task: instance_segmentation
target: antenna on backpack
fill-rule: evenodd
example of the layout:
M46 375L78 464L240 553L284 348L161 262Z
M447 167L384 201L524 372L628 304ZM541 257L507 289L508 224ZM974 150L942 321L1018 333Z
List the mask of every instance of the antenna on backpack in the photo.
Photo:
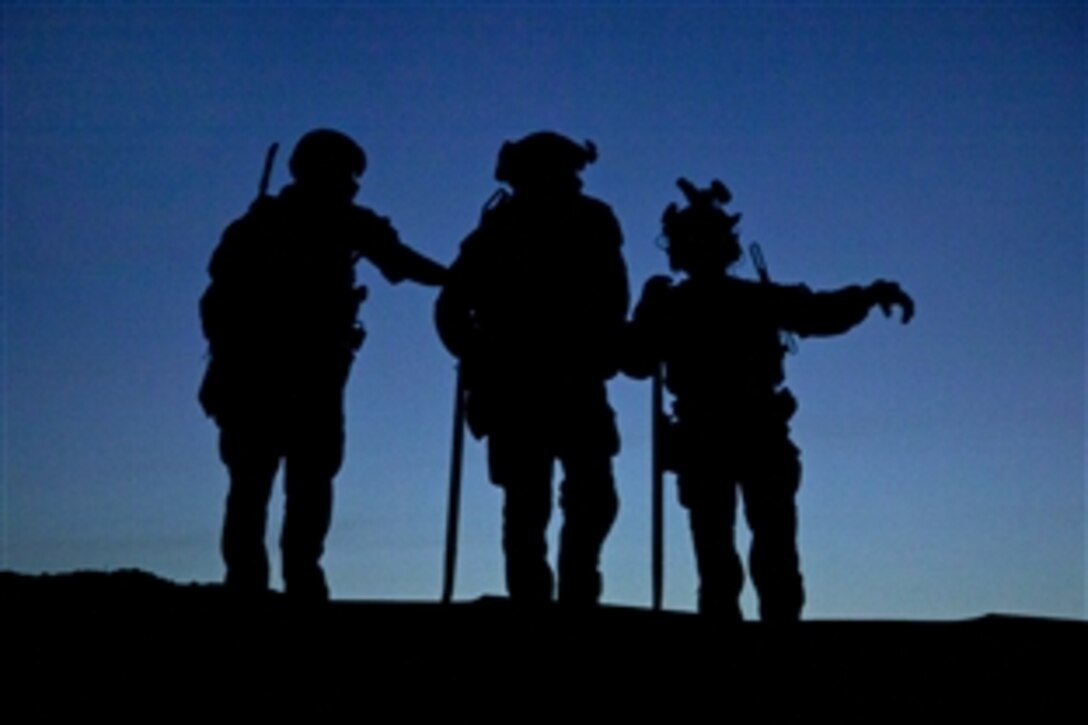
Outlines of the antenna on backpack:
M749 245L749 252L754 267L762 284L771 284L771 280L767 264L763 255L762 250L758 242L754 242ZM790 332L786 331L782 331L780 335L784 349L792 355L798 354L798 345L795 336Z
M279 146L278 142L273 142L269 147L266 153L264 164L258 187L258 199L265 197L267 194L273 165Z

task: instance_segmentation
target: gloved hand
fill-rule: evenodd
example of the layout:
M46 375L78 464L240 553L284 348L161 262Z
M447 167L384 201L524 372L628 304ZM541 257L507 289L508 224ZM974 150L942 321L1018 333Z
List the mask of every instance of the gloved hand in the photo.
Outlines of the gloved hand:
M901 322L906 325L914 316L915 307L913 299L902 290L898 283L886 280L877 280L868 286L867 293L870 297L872 304L880 307L885 316L891 316L894 307L898 306L901 310Z

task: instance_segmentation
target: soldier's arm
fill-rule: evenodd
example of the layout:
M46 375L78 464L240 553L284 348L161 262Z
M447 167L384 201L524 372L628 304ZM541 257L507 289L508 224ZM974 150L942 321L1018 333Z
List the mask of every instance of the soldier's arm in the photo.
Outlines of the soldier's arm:
M895 307L900 307L900 322L907 325L913 317L914 313L914 301L896 282L885 280L878 280L867 287L867 293L872 300L872 305L879 306L886 317L890 317Z
M622 344L621 370L624 374L637 379L643 379L651 376L660 362L663 345L663 331L667 324L667 301L671 288L671 279L663 275L657 275L648 279L644 285L641 297L635 308L632 319L625 328Z
M602 215L602 246L606 251L607 256L605 264L607 272L606 288L610 293L610 299L613 305L610 312L617 327L623 326L626 321L631 302L626 263L622 254L623 236L619 223L612 211L605 206L606 213Z
M610 208L603 221L602 234L603 248L606 255L603 266L602 293L606 295L607 305L602 311L604 315L601 341L602 345L602 372L606 378L611 378L623 369L625 338L627 334L627 320L631 302L627 268L622 252L623 238L619 223Z
M213 354L221 352L225 346L230 344L238 329L237 310L239 306L239 295L244 294L245 282L249 277L245 266L247 259L247 242L253 235L250 221L244 217L231 223L226 229L212 255L208 265L209 283L199 302L199 308L203 333Z
M387 218L381 217L367 209L360 209L360 246L357 251L359 255L370 260L390 283L396 284L404 280L408 280L428 286L439 286L445 283L448 273L447 268L404 244L395 229Z
M856 285L832 291L813 292L804 286L786 286L774 285L763 288L774 297L773 306L778 314L780 327L803 336L832 336L845 333L863 321L873 307L880 307L887 317L897 306L901 311L901 321L905 324L913 317L914 307L913 301L897 284L882 279L864 287Z
M412 249L406 245L401 244L397 252L399 258L396 263L401 273L398 279L390 279L394 282L406 279L422 285L435 287L443 285L448 277L448 269L441 264Z

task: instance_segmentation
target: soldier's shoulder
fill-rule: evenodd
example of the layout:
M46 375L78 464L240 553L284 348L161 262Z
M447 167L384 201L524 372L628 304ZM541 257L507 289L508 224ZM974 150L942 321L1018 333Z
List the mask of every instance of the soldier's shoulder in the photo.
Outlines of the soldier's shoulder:
M286 228L284 204L276 197L266 195L254 200L243 214L229 222L222 233L219 243L213 253L211 264L212 270L222 270L257 253L266 245L268 240L278 233L282 234Z
M267 202L262 198L253 202L245 212L228 223L222 234L220 247L234 247L244 243L249 239L255 236L259 229L265 226L271 213L271 202Z
M615 213L610 205L602 200L592 196L584 194L580 194L578 198L578 203L582 206L584 213L597 215L608 218L615 219Z
M503 194L492 197L475 228L462 240L460 247L462 254L470 254L485 253L495 245L500 245L523 224L524 209L519 201L509 194Z
M731 298L747 308L755 310L782 309L803 307L809 303L812 293L810 288L802 284L784 284L773 282L766 282L730 276L727 290Z
M586 195L581 195L579 199L580 209L579 215L585 228L590 229L594 237L611 240L611 246L622 246L623 242L622 232L619 221L611 206L599 199Z
M477 230L497 228L507 224L514 223L524 215L525 209L523 201L504 190L500 190L491 196L487 202L481 215Z
M761 292L765 292L772 288L774 285L742 277L736 277L731 274L727 274L721 279L720 283L723 288L739 294L757 294Z
M659 274L650 277L644 282L638 304L641 308L654 309L668 308L674 304L680 284L667 275Z
M231 222L226 231L239 233L265 227L274 227L280 223L285 215L289 213L289 205L278 197L267 195L263 195L254 200L243 214Z
M724 300L739 304L756 303L755 297L761 293L760 287L766 287L758 282L726 274L719 277L694 279L687 277L675 283L669 291L675 304L682 306L700 306L719 303Z
M348 212L352 225L365 234L382 236L387 235L395 236L395 229L390 218L382 215L367 206L353 204Z

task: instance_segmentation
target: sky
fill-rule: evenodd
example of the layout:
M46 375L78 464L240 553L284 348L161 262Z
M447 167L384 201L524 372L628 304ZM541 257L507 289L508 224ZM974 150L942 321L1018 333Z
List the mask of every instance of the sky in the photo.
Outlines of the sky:
M217 455L217 431L195 401L206 358L196 307L219 234L253 199L268 144L290 145L312 127L340 128L364 145L370 161L357 201L391 218L406 244L449 263L497 185L492 176L500 144L544 128L596 142L600 159L584 173L585 191L611 205L622 224L631 290L668 267L655 241L664 206L681 198L675 179L722 180L732 189L743 242L760 241L774 279L826 289L883 278L898 280L917 302L917 317L908 327L873 314L842 338L804 340L787 365L788 382L801 404L792 429L803 454L799 541L808 596L806 617L816 619L956 619L992 613L1086 618L1085 347L1085 8L1079 3L442 3L326 3L311 7L252 2L227 4L3 4L0 344L0 568L30 573L138 567L180 582L219 581L218 533L228 477ZM357 270L371 292L362 314L369 333L347 389L348 456L336 483L334 520L324 561L335 598L437 601L441 593L455 366L432 330L433 289L388 283L363 262ZM624 443L615 465L622 507L603 558L606 604L650 605L649 383L617 378L608 386ZM482 444L467 443L455 598L503 592L499 490L487 483ZM665 607L692 611L696 584L686 520L670 480L666 500ZM275 553L283 495L271 507L269 547ZM283 152L271 176L274 190L288 181ZM747 589L742 604L753 617L756 601Z

